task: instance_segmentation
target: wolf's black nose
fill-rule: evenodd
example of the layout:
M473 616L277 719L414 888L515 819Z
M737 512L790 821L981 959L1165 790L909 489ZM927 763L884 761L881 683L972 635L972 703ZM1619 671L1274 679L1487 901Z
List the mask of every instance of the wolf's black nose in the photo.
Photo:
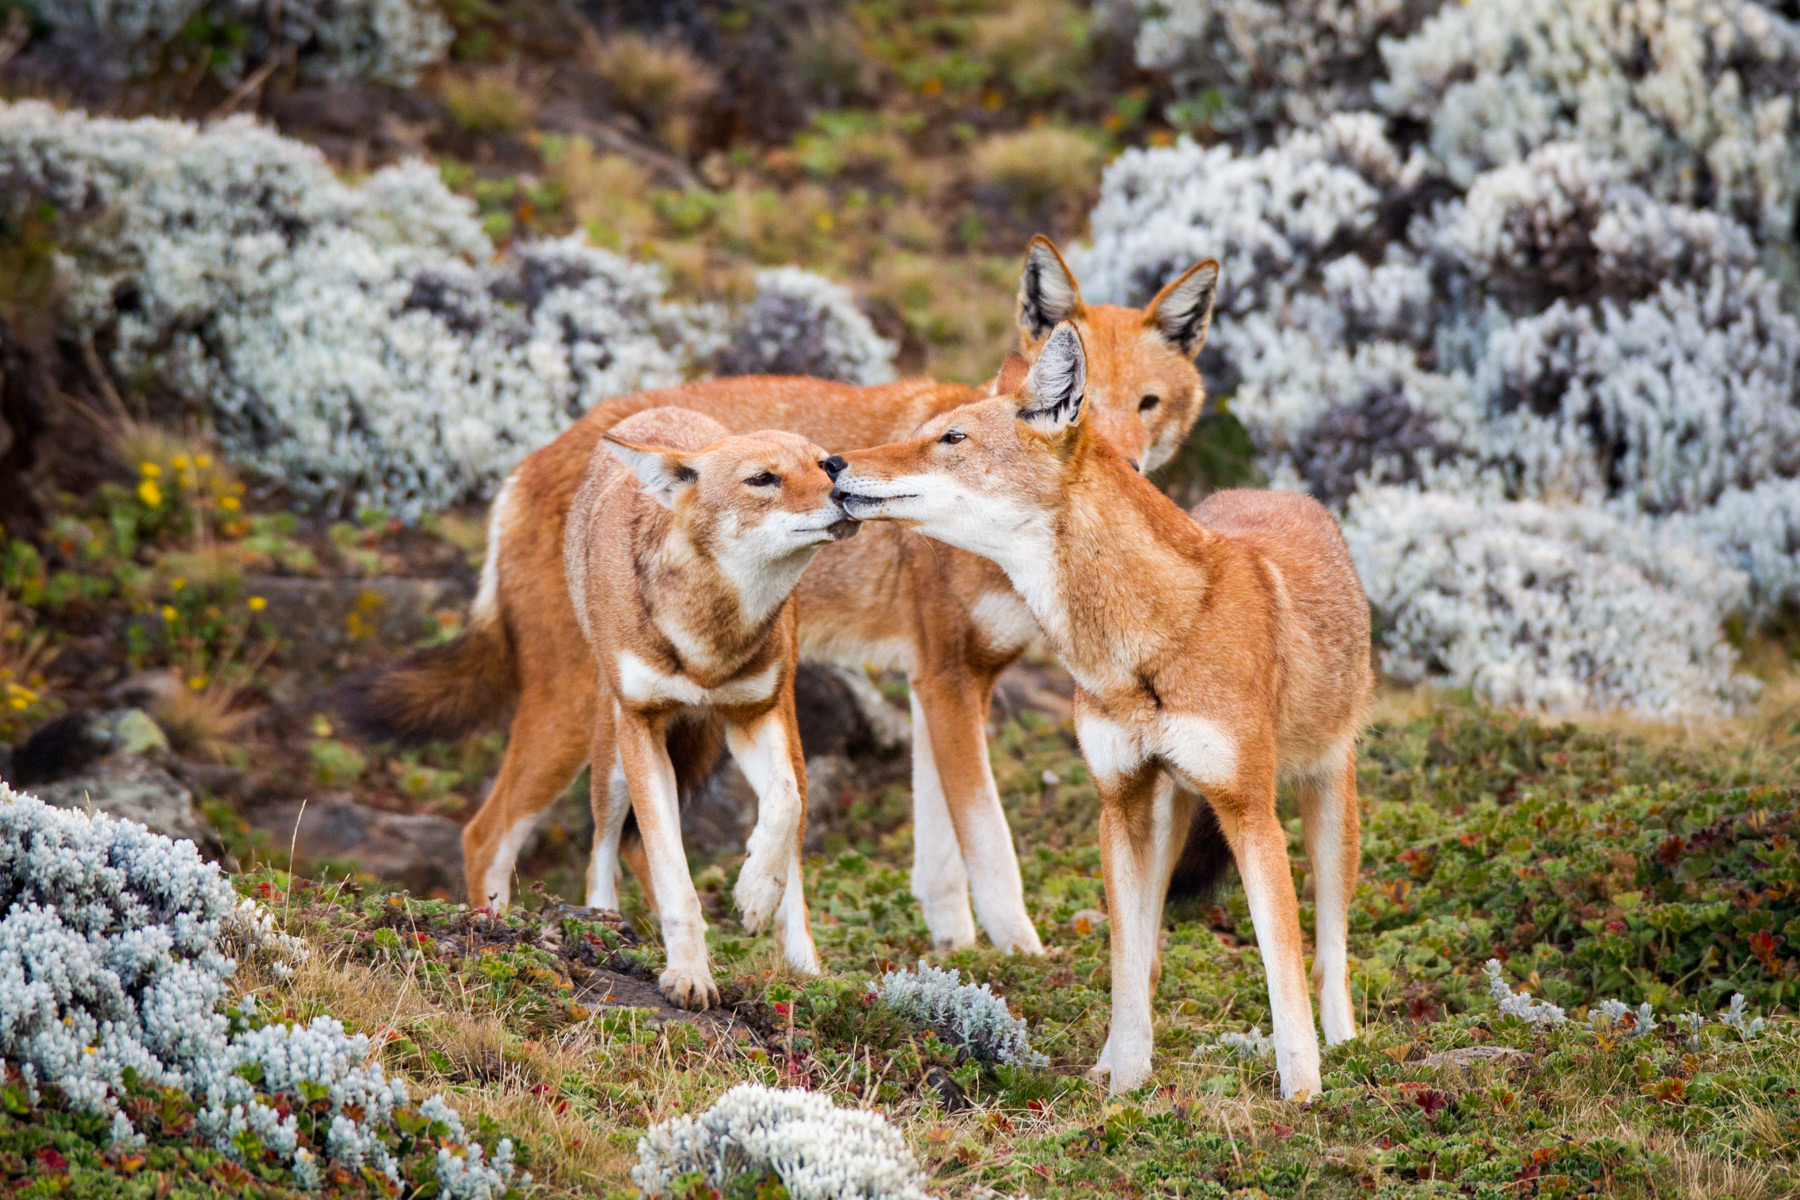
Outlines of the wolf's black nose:
M840 456L834 455L821 461L819 465L834 480L844 468L848 465L845 459Z

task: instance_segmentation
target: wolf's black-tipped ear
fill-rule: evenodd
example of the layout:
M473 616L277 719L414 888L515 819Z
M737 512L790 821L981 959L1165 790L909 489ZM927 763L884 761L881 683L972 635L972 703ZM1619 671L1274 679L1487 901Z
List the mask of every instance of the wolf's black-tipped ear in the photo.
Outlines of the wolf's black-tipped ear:
M1074 326L1065 322L1054 328L1026 378L1018 416L1043 434L1054 434L1074 426L1084 416L1085 372L1085 350Z
M1196 356L1204 344L1217 293L1220 268L1216 259L1207 259L1195 265L1162 289L1145 308L1146 322L1156 327L1163 337L1189 358Z
M697 468L684 453L665 447L627 441L608 434L602 436L602 442L610 453L632 471L644 491L664 507L673 509L678 497L692 487L699 477Z
M1058 324L1082 316L1084 311L1079 289L1073 274L1052 242L1041 234L1034 236L1028 247L1018 298L1017 321L1028 344L1041 338Z

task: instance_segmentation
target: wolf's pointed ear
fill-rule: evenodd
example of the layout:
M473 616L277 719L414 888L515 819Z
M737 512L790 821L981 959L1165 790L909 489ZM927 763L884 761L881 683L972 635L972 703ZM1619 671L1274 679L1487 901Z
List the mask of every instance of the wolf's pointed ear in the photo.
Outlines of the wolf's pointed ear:
M1065 322L1055 327L1026 378L1018 416L1039 432L1048 435L1056 434L1080 422L1085 412L1085 350L1074 326Z
M1052 242L1041 234L1034 236L1028 247L1018 298L1017 322L1028 343L1040 339L1058 324L1084 315L1083 304L1075 278Z
M991 396L1008 396L1017 392L1024 383L1029 369L1029 365L1023 355L1016 351L1009 351L992 386Z
M1196 356L1204 344L1216 297L1220 268L1216 259L1207 259L1195 265L1162 289L1145 308L1146 323L1156 328L1163 337L1189 358Z
M692 487L698 478L698 471L683 452L648 444L634 443L605 434L602 438L607 450L635 475L644 491L666 508L673 509L679 496Z

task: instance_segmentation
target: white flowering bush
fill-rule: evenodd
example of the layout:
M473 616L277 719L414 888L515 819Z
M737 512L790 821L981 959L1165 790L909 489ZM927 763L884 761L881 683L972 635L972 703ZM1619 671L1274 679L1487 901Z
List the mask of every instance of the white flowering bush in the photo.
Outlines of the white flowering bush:
M571 239L520 243L498 257L467 201L449 192L431 166L415 161L382 169L355 187L337 180L318 151L240 117L202 129L178 121L95 119L38 103L0 104L0 215L53 211L66 333L77 342L91 338L119 379L209 418L225 451L310 504L342 510L376 507L407 517L490 492L507 470L602 399L677 383L723 356L726 370L818 373L863 383L892 378L892 344L878 337L844 288L794 268L765 272L757 297L736 327L718 305L668 301L661 271Z
M1607 998L1590 1008L1589 1019L1590 1027L1594 1032L1604 1034L1623 1027L1626 1036L1633 1038L1642 1038L1654 1032L1661 1024L1654 1019L1651 1003L1642 1002L1635 1011L1617 998Z
M1048 1066L1048 1058L1030 1047L1026 1022L1012 1015L1005 1002L985 984L963 983L960 970L934 967L921 960L914 968L889 971L877 982L871 982L868 989L888 1008L903 1019L932 1032L963 1054L983 1062L1040 1068Z
M633 1179L648 1197L677 1195L676 1182L697 1175L719 1190L747 1177L754 1182L772 1174L793 1200L927 1200L923 1176L901 1135L878 1113L836 1107L828 1097L799 1089L773 1089L755 1084L741 1084L727 1091L711 1108L697 1116L682 1115L652 1126L638 1144L639 1165L632 1170Z
M56 213L67 331L104 348L116 375L209 416L226 451L309 502L342 508L379 507L407 516L488 491L516 461L605 396L676 383L724 340L716 310L666 302L660 273L574 241L527 244L497 261L469 203L449 193L430 166L414 162L384 169L356 188L339 182L316 150L240 118L202 129L174 121L97 119L23 102L0 107L0 208L11 214L47 205Z
M1533 1002L1528 991L1514 992L1504 976L1504 968L1498 960L1490 958L1484 968L1489 994L1500 1014L1543 1026L1560 1026L1569 1022L1563 1008L1548 1002ZM1649 1002L1643 1002L1635 1009L1615 998L1604 998L1590 1007L1588 1021L1590 1031L1603 1035L1621 1031L1629 1038L1644 1038L1661 1027ZM1761 1034L1765 1026L1764 1017L1750 1017L1743 993L1734 993L1727 1007L1716 1015L1719 1023L1736 1033L1741 1041L1750 1041ZM1698 1050L1706 1017L1697 1011L1674 1014L1672 1024L1687 1035L1691 1047Z
M878 335L848 289L811 272L789 266L760 271L757 275L757 292L718 361L721 374L805 375L859 384L885 383L895 379L892 361L898 347Z
M1485 965L1485 970L1490 996L1501 1013L1529 1023L1544 1025L1560 1025L1568 1019L1562 1008L1549 1002L1533 1003L1528 991L1514 992L1504 977L1502 965L1497 959L1489 959Z
M170 840L129 821L50 806L0 785L0 1060L19 1071L33 1104L52 1086L70 1108L111 1116L114 1141L142 1141L119 1099L137 1089L179 1088L197 1102L196 1129L225 1153L247 1163L275 1162L291 1170L303 1187L319 1187L322 1169L373 1170L402 1184L396 1148L427 1138L436 1147L439 1194L457 1200L499 1200L530 1181L515 1175L510 1142L501 1140L489 1160L440 1096L413 1109L403 1080L387 1078L365 1035L347 1035L339 1021L322 1016L303 1026L266 1021L251 998L226 1012L224 1004L236 964L220 947L228 939L249 947L273 940L275 952L292 957L297 946L271 930L267 914L239 897L214 865L201 860L192 842Z
M1229 1032L1221 1035L1218 1042L1219 1046L1230 1051L1236 1057L1246 1059L1262 1059L1274 1057L1275 1047L1273 1040L1262 1033L1259 1026L1253 1026L1249 1033Z
M1305 7L1255 77L1276 104L1266 147L1191 144L1127 152L1109 170L1077 268L1094 299L1140 303L1197 257L1220 256L1229 284L1201 366L1247 431L1272 484L1309 491L1359 522L1359 564L1382 617L1391 662L1403 675L1469 685L1502 702L1553 710L1719 711L1745 698L1713 619L1737 611L1761 621L1800 597L1800 229L1799 24L1748 0L1531 0L1522 4ZM1212 78L1235 52L1218 33L1251 18L1239 0L1147 5L1137 47L1171 70ZM1699 566L1662 571L1643 557L1644 538ZM1379 65L1363 52L1383 21L1412 32L1379 40ZM1581 574L1610 579L1633 597L1609 602ZM1466 523L1471 504L1488 505L1496 517L1485 531ZM1290 97L1295 90L1326 99L1320 111ZM1662 683L1634 660L1671 670ZM1691 586L1721 562L1718 583ZM1403 544L1429 561L1401 564Z
M52 807L0 784L0 959L0 1057L17 1066L33 1093L41 1083L55 1085L76 1108L113 1112L113 1095L129 1069L147 1084L186 1087L205 1082L209 1066L226 1052L227 1021L220 1011L236 962L220 953L219 940L238 907L238 897L215 865L202 861L192 842L173 842L134 823Z
M291 53L304 77L329 84L354 79L410 87L422 68L444 59L454 32L439 5L429 0L293 0L273 9L254 0L130 0L102 5L81 0L35 0L30 7L50 32L53 46L116 59L115 69L124 72L187 68L192 57L204 53L224 80L234 83L249 65ZM217 28L223 38L195 39L183 36L194 28Z
M1727 711L1746 698L1751 684L1731 673L1732 651L1720 630L1725 615L1740 604L1745 578L1668 536L1659 537L1650 523L1591 505L1560 507L1454 491L1385 486L1358 492L1344 521L1344 533L1382 627L1384 673L1406 683L1444 676L1464 682L1490 703L1554 710L1627 707L1658 715Z
M1381 65L1379 40L1411 31L1436 4L1430 0L1305 0L1286 4L1263 0L1110 0L1100 5L1114 21L1133 31L1135 58L1140 67L1168 74L1181 97L1176 116L1229 132L1260 132L1277 123L1309 123L1342 108L1367 106Z
M1738 1034L1741 1040L1748 1041L1760 1035L1764 1028L1765 1022L1763 1017L1750 1018L1746 1010L1746 997L1740 992L1733 995L1726 1010L1719 1014L1719 1021Z

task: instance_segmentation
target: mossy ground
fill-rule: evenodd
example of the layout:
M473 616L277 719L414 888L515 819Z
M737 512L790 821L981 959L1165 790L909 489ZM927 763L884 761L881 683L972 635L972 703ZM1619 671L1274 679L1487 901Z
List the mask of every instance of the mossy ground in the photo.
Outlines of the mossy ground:
M1106 1033L1108 974L1104 929L1075 932L1069 917L1100 902L1092 793L1066 727L1035 716L1005 724L992 744L996 773L1023 850L1028 901L1049 948L1044 959L1007 958L983 948L933 955L906 883L909 833L901 795L872 800L863 827L808 863L807 884L827 976L805 981L783 968L771 940L745 935L727 900L735 863L696 863L728 1007L751 1035L741 1041L644 1011L582 1003L595 969L653 976L661 961L653 935L634 945L617 924L540 895L501 920L436 902L265 873L251 886L316 952L293 980L251 979L260 995L298 1016L330 1011L384 1041L388 1064L521 1138L548 1195L627 1195L636 1137L651 1122L701 1108L739 1080L821 1088L846 1105L877 1105L900 1124L943 1194L1178 1196L1788 1196L1800 1188L1800 1023L1793 1019L1800 898L1794 712L1774 712L1761 731L1653 736L1543 724L1442 702L1423 714L1375 723L1364 746L1365 868L1352 926L1353 992L1364 1031L1325 1055L1324 1094L1305 1107L1280 1100L1271 1064L1218 1049L1220 1034L1268 1023L1263 975L1239 890L1169 910L1154 1075L1148 1087L1115 1099L1082 1080ZM885 965L925 956L960 968L1005 996L1053 1064L1045 1071L978 1068L867 1003L864 984ZM1496 1014L1480 974L1488 957L1503 957L1514 983L1568 1006L1573 1022L1548 1031ZM1590 1029L1584 1007L1604 996L1654 1004L1661 1026L1644 1038ZM1695 1040L1672 1021L1677 1012L1716 1013L1737 990L1774 1019L1751 1041L1710 1019ZM1517 1053L1457 1066L1445 1052L1479 1045Z

